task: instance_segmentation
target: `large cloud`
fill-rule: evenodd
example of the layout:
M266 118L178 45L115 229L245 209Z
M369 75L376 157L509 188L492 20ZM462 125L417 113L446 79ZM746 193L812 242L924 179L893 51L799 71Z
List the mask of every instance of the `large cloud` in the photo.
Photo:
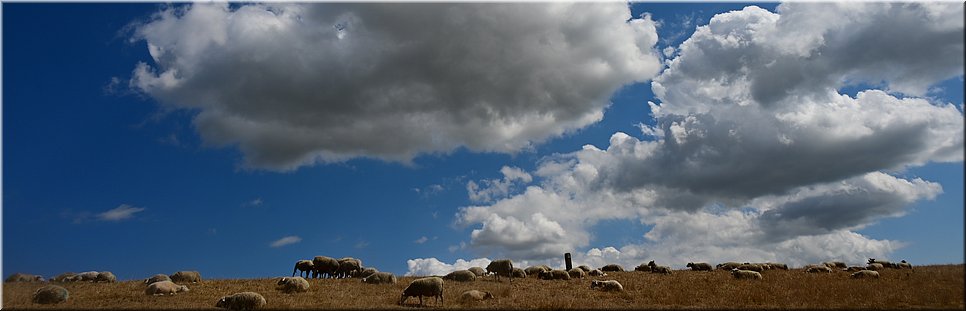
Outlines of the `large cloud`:
M129 85L170 106L199 111L193 123L207 144L238 144L248 166L284 170L317 162L342 161L356 156L406 161L421 153L449 152L462 146L477 151L516 152L552 137L584 127L601 119L610 95L622 85L646 80L657 74L662 64L653 48L657 40L655 25L648 17L633 19L625 3L566 4L534 4L283 4L259 5L197 4L167 8L137 29L133 40L145 40L155 64L138 64Z
M515 258L546 260L590 246L594 238L591 228L603 219L633 219L650 228L640 242L622 246L609 259L628 264L649 258L676 264L693 260L776 260L797 264L834 258L858 263L865 257L884 257L903 245L901 241L879 240L854 232L885 217L900 217L913 202L935 198L943 190L939 184L919 179L905 180L890 173L931 162L962 161L964 116L955 106L918 96L938 81L962 74L963 22L941 18L948 14L962 17L962 5L882 3L843 5L797 3L779 6L780 15L754 7L717 15L681 45L679 55L652 84L660 104L650 103L657 125L640 127L646 139L615 132L606 150L589 145L576 152L545 158L533 173L537 182L525 190L487 205L463 207L457 215L457 223L474 227L469 244L490 254L498 250ZM872 28L882 26L883 20L896 20L907 28L899 34L915 34L918 54L901 47L894 37L882 41ZM852 96L839 93L843 86L881 85L889 90L866 89ZM845 51L881 50L860 61L849 61ZM888 71L876 67L884 63L894 63ZM818 20L835 25L809 26ZM939 40L956 33L954 41ZM928 61L910 59L928 55ZM771 83L764 93L761 83Z

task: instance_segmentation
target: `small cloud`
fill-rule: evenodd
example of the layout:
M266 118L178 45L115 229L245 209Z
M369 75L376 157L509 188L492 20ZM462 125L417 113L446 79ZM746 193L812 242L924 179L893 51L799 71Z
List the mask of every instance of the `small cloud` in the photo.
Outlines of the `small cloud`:
M183 144L175 133L172 133L167 136L158 138L157 141L162 144L167 145L176 146L174 147L179 147L183 146Z
M370 243L366 241L360 241L356 243L354 247L358 249L366 248Z
M217 229L213 228L209 228L207 232L210 235L216 235L217 233Z
M287 236L270 243L270 247L276 248L281 247L287 245L298 243L302 240L300 237L296 236Z
M99 220L108 221L119 221L126 220L132 218L134 214L146 210L146 208L139 207L135 207L127 204L123 204L118 207L96 215Z
M242 206L245 207L257 207L262 205L263 204L263 200L260 198L256 198L248 202L243 203Z
M439 184L434 184L421 188L412 188L413 191L425 198L436 195L444 191L445 187Z
M465 242L461 242L457 245L453 245L448 247L449 252L451 252L452 253L466 248L466 244Z
M423 236L413 242L417 244L422 244L428 241L430 239L425 236Z

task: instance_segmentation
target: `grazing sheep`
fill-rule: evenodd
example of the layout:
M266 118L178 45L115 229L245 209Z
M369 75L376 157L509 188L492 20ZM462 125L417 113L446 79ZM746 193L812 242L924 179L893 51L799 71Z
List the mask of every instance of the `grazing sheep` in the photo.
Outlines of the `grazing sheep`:
M850 277L855 279L862 278L879 278L880 275L879 272L870 270L863 270L852 273Z
M201 282L202 280L200 272L196 271L178 271L170 276L171 281L175 283L194 283Z
M822 265L824 266L815 266L807 268L804 272L807 273L832 273L832 271L829 267Z
M771 269L775 269L788 270L788 266L786 264L782 263L776 263L770 262L767 264L773 268Z
M362 270L362 264L361 260L349 257L346 257L338 260L340 266L336 273L339 278L348 278L354 273Z
M529 267L524 270L527 275L532 276L537 276L542 272L549 271L552 269L546 269L542 266L532 266L530 267Z
M395 284L397 281L396 277L392 274L387 272L378 272L373 274L362 279L362 282L368 284Z
M275 284L277 285L276 289L281 291L285 293L302 292L307 292L310 286L307 280L302 277L283 277Z
M512 261L508 259L501 260L497 260L490 262L486 269L487 273L494 273L497 277L498 282L501 275L502 276L509 277L511 284L513 279L512 272L513 268Z
M759 272L747 270L742 270L735 268L730 271L735 279L762 279L762 276Z
M692 269L692 271L713 271L713 269L711 265L710 264L701 262L697 263L690 262L685 266Z
M115 283L117 280L116 276L111 272L109 271L103 271L98 273L98 274L95 278L94 282L100 282Z
M354 278L364 278L369 276L377 272L379 272L378 270L372 267L368 267L358 271L356 271L350 275Z
M171 281L170 277L168 275L162 274L157 274L147 279L145 279L144 284L149 285L156 282L165 281Z
M577 267L581 269L585 272L589 272L593 270L589 266L585 265L581 265Z
M859 271L866 270L866 267L862 266L851 266L845 269L842 269L842 271L850 272L854 272Z
M485 272L483 268L481 267L472 267L466 270L473 272L477 277L481 277L484 276Z
M513 278L526 278L527 276L527 274L523 269L519 268L513 268L512 274L513 276Z
M727 262L716 265L717 270L718 269L725 270L732 270L739 267L742 263L732 262Z
M650 272L652 269L653 268L649 265L642 263L642 264L635 267L634 270L634 271L645 272Z
M623 291L623 287L618 281L614 280L608 280L604 281L596 280L592 280L590 287L592 289L599 289L603 291Z
M599 269L605 272L621 272L625 271L623 267L617 264L607 264Z
M671 274L672 274L672 270L670 267L666 266L655 266L651 268L651 273Z
M441 307L443 303L443 280L438 277L427 277L414 280L408 285L401 295L398 305L402 305L409 297L419 297L419 306L423 306L423 296L427 296L434 297Z
M475 290L468 290L463 292L460 296L460 300L464 302L469 302L482 301L488 299L494 299L495 297L490 292Z
M297 271L299 276L303 276L308 277L313 270L313 262L310 260L298 260L295 265L292 276L294 277Z
M466 282L475 281L477 275L471 271L465 270L458 270L450 273L444 276L442 280L450 280L460 282Z
M566 271L562 270L550 270L552 271L547 271L539 273L539 278L545 280L571 280L570 274Z
M64 288L60 286L52 285L47 285L42 287L35 291L32 297L32 302L40 304L53 304L67 301L69 296L69 292Z
M77 275L76 273L72 272L66 272L54 277L51 281L58 282L69 282L69 280L68 279L73 277Z
M43 277L38 275L25 274L21 273L15 273L7 278L4 282L43 282L45 281Z
M324 256L317 256L312 260L313 264L313 269L312 278L334 278L340 267L340 263L335 259L330 257Z
M589 272L588 271L588 275L598 277L607 276L607 274L602 271L598 269L596 269Z
M577 268L573 268L573 269L567 271L570 277L573 278L584 278L585 274L585 272L581 269Z
M739 270L746 270L758 272L762 272L764 269L759 265L755 265L747 263L741 265L736 268Z
M881 263L875 262L877 263L871 263L866 266L866 269L876 271L881 270L885 268L883 264Z
M830 262L825 262L822 264L830 268L847 268L847 266L844 262L834 261L828 261Z
M266 301L263 296L255 292L241 292L220 298L214 307L223 308L230 310L254 310L262 308L266 305Z
M899 263L898 264L898 268L903 269L913 269L913 266L909 263L904 260L903 260Z
M145 295L173 295L180 292L185 292L189 291L188 287L183 285L178 285L170 281L158 281L149 284L145 290Z
M877 260L873 258L869 258L868 263L870 264L877 263L881 264L884 268L898 268L898 264L887 261L881 260Z

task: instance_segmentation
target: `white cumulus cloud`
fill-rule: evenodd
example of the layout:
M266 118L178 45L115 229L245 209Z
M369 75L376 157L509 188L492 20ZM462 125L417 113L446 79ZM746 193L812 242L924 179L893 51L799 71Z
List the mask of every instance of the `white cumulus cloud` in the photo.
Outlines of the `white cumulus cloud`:
M301 238L297 236L286 236L270 243L270 247L276 248L284 246L301 242Z
M134 214L135 214L143 211L147 209L142 207L137 207L126 204L122 204L116 208L97 214L97 219L105 221L120 221L129 219L133 218Z

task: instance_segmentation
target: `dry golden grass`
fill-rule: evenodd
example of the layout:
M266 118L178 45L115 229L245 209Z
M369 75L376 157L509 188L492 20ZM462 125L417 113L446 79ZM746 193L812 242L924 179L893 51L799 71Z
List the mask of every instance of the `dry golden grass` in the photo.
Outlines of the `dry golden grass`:
M625 293L611 293L595 291L589 288L590 278L570 281L544 281L533 278L517 279L511 284L505 280L497 282L489 278L465 283L447 281L444 286L444 309L772 309L964 309L964 265L919 266L914 270L884 270L880 279L850 279L848 273L806 274L797 269L788 271L765 270L763 280L734 280L727 271L706 272L676 271L671 276L637 272L614 273L597 279L616 279L625 287ZM143 295L144 286L136 280L111 284L70 283L62 285L71 292L68 302L56 305L40 305L31 303L31 294L43 284L17 283L3 284L3 307L9 309L211 309L221 296L242 291L260 292L268 302L266 309L410 309L418 300L410 298L407 306L396 306L400 294L414 277L404 277L395 285L364 285L357 279L329 280L309 280L311 287L308 293L284 294L274 290L274 281L269 279L245 279L207 280L198 284L189 284L190 292L164 298ZM490 291L497 298L480 303L462 303L458 301L459 293L471 289ZM434 299L425 299L428 306L434 306Z

